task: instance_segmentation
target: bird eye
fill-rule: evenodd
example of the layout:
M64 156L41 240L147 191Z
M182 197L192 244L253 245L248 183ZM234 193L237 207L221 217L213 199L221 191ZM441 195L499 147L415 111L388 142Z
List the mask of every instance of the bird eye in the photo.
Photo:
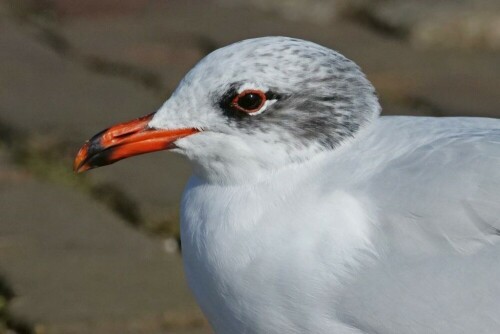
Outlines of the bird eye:
M265 93L259 90L245 90L234 97L231 104L234 108L247 113L254 113L260 110L266 101L266 97Z

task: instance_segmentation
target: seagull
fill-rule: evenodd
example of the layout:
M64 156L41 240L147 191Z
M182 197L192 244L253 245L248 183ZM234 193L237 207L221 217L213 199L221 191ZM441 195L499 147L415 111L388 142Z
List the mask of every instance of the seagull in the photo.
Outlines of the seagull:
M183 79L167 101L153 114L108 128L87 141L77 154L73 168L78 172L109 164L128 157L152 151L169 150L185 155L193 166L193 174L185 189L181 205L181 238L186 279L199 305L217 334L331 333L500 333L500 120L491 118L380 116L381 108L374 88L356 64L333 50L308 41L285 37L264 37L241 41L214 51L199 62Z

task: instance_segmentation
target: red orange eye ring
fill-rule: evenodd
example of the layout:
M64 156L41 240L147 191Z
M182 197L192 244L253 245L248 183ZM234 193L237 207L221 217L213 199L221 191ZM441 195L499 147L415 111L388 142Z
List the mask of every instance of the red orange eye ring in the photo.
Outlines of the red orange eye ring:
M241 92L232 99L231 106L245 113L254 113L259 111L264 105L267 99L265 92L258 90L248 89ZM245 104L250 107L246 109ZM246 101L242 100L246 98Z

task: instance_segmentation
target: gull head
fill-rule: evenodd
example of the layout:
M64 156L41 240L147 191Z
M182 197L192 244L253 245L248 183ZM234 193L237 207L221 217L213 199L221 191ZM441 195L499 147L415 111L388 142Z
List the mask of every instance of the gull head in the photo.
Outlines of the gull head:
M284 167L304 161L323 151L336 149L379 115L380 107L373 87L356 64L335 51L307 41L284 37L265 37L246 40L216 50L200 61L182 80L169 99L153 114L108 128L90 139L80 150L75 161L75 170L80 171L112 163L130 156L158 150L168 149L185 155L193 164L195 174L204 179L217 182L241 182L260 178Z

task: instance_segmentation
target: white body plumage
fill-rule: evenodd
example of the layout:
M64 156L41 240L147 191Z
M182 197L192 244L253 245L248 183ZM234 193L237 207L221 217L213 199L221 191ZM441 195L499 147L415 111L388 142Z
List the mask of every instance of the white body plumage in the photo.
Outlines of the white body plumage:
M232 185L218 185L193 177L185 191L182 209L182 240L187 279L197 299L217 333L444 333L471 333L478 328L494 331L498 323L492 315L500 309L500 284L495 277L500 277L499 255L498 236L493 230L500 227L500 121L489 119L455 118L442 119L401 117L383 117L337 150L321 154L306 162L292 165L259 181ZM462 302L462 310L456 311L449 303ZM488 273L477 273L475 269L486 265ZM483 215L484 223L474 214ZM475 310L492 307L476 314Z

